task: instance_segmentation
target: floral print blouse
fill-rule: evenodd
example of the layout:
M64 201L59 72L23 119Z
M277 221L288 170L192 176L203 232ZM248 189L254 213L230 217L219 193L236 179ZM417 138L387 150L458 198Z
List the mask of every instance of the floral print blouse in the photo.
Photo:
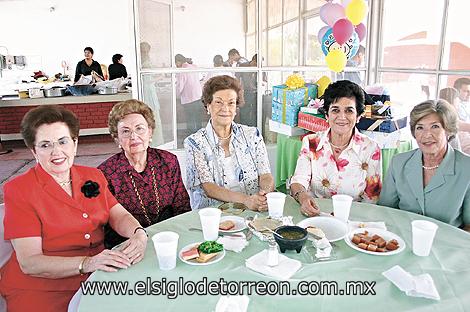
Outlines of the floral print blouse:
M346 194L352 196L355 201L360 201L376 203L379 197L381 189L381 151L376 143L366 136L362 134L356 129L353 136L345 150L342 151L337 160L335 160L329 141L329 134L330 128L326 131L305 136L302 141L302 146L296 167L295 173L291 179L291 183L299 183L304 186L307 190L311 189L314 197L323 198L329 198L336 194Z
M186 153L187 163L186 182L190 197L192 210L220 204L221 202L208 197L202 187L202 183L214 183L221 187L229 188L227 176L224 172L224 163L225 153L209 121L206 127L199 130L184 140L184 146ZM236 177L238 178L240 189L246 194L251 195L259 192L259 176L270 172L270 167L265 144L258 128L232 123L232 134L230 140L229 147L230 155L233 156L233 163Z

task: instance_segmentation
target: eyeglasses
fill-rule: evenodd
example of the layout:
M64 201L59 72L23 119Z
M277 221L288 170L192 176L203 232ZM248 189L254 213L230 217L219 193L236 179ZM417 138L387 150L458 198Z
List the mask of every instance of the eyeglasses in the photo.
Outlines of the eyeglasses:
M39 150L45 152L49 152L53 150L55 144L62 149L67 147L75 141L75 140L69 137L63 137L56 141L42 141L35 145Z
M137 135L144 135L148 130L148 128L142 125L138 126L133 130L126 128L119 130L118 133L121 138L129 138L133 135L131 134L134 133Z
M226 102L218 99L216 101L215 99L212 103L214 106L219 107L228 106L228 108L233 108L237 106L236 100L230 100Z

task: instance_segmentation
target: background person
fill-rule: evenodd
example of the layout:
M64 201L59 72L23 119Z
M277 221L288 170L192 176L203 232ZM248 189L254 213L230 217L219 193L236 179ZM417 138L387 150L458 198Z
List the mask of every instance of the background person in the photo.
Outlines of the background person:
M459 102L457 111L460 120L465 122L470 123L470 79L463 77L457 79L454 83L454 87L459 93Z
M4 238L11 241L14 251L7 263L0 270L0 293L5 297L9 311L66 311L69 301L80 286L80 282L86 280L89 273L98 270L113 272L120 268L126 268L142 259L147 245L147 235L137 220L122 207L108 190L106 179L98 169L73 165L79 131L79 121L73 113L59 106L50 106L46 105L31 110L24 116L21 126L21 132L25 142L37 161L37 165L21 175L6 183L4 187L5 211L4 223L5 227ZM123 236L129 238L121 247L115 250L105 250L103 242L104 235L103 226L108 223Z
M271 174L267 152L263 139L258 129L235 123L234 119L237 107L240 103L242 92L239 81L229 76L217 76L210 79L204 86L202 100L211 118L205 127L183 140L187 158L187 184L190 195L192 209L197 209L215 205L225 202L244 203L250 210L261 211L267 210L266 193L273 191L274 187L273 178Z
M329 85L324 94L324 110L330 127L327 131L319 132L305 136L302 141L302 146L294 174L291 179L291 194L301 205L301 212L307 216L319 215L319 209L313 197L328 198L336 194L346 194L352 196L354 201L362 201L375 203L378 199L381 188L381 151L376 143L358 131L355 125L359 120L365 108L364 103L364 91L356 84L347 80L340 80Z
M109 65L108 69L109 73L109 80L113 80L114 79L124 77L122 78L127 78L127 73L126 68L123 64L123 55L119 54L115 54L114 56L113 54L112 61L113 63Z
M81 75L87 76L88 75L92 75L93 72L95 72L101 77L103 77L103 73L100 65L97 61L93 60L93 56L94 52L92 48L87 46L84 50L84 54L85 58L77 64L76 68L74 81L76 82L80 79Z
M455 110L448 102L441 100L435 101L429 100L415 106L410 114L410 128L419 148L412 151L399 154L393 157L387 176L385 180L378 204L408 211L428 216L457 227L470 230L470 157L452 148L447 142L456 134L458 118Z
M98 167L104 174L109 184L110 191L116 198L142 225L146 227L180 214L190 210L189 198L181 177L180 167L176 155L166 151L149 147L155 123L152 110L142 102L137 100L128 100L116 104L110 112L108 122L110 133L122 151L106 160ZM110 248L122 242L124 238L107 225L105 240L106 246Z
M176 74L176 94L180 97L180 101L184 108L187 124L187 129L189 133L194 133L202 126L202 117L201 100L202 88L198 73L192 72L184 72ZM187 68L189 69L198 68L193 64L192 59L184 57L184 56L178 53L175 57L175 63L178 68Z

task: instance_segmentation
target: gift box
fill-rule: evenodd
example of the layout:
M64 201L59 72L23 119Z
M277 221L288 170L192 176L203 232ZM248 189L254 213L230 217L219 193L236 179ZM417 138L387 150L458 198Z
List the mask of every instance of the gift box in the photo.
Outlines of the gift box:
M300 108L307 105L309 101L317 96L317 85L308 83L303 87L294 89L290 89L285 85L274 86L272 94L272 120L292 126L296 126L298 121L298 115Z
M362 117L359 122L356 126L359 130L363 130L383 132L389 133L398 130L407 126L407 116L401 118L387 119L379 119Z
M325 118L324 119L324 115L318 114L310 114L302 112L299 112L298 117L298 127L313 132L324 131L328 129L329 125Z

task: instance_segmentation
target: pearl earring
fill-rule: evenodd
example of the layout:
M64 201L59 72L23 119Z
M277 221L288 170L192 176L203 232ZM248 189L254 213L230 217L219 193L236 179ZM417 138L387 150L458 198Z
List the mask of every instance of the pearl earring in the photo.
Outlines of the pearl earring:
M121 149L122 149L122 147L119 143L118 145L118 148Z

